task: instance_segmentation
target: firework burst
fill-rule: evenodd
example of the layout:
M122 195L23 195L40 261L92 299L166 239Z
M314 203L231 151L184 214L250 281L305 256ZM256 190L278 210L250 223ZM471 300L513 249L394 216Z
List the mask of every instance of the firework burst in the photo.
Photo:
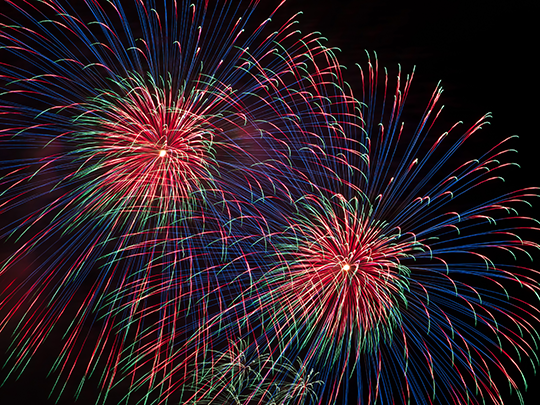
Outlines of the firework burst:
M8 358L12 375L21 371L53 330L66 330L61 353L52 368L61 375L56 383L61 393L75 369L81 368L83 382L102 368L100 383L103 402L117 381L144 381L151 388L168 369L158 367L192 328L203 323L211 304L219 309L224 292L221 287L237 276L234 266L224 266L230 255L245 255L241 244L233 245L244 224L259 230L260 206L266 203L265 196L281 187L272 176L271 158L288 153L287 143L304 130L296 124L296 113L312 116L307 90L333 68L322 65L314 77L305 70L321 55L325 63L334 59L316 35L302 36L293 31L293 19L262 38L262 33L270 19L248 29L248 20L258 1L203 3L136 1L127 8L123 1L85 1L75 5L60 0L6 1L12 12L2 16L0 36L2 93L0 138L3 150L10 154L2 163L0 212L12 220L2 228L2 236L12 252L1 264L0 271L5 284L1 304L6 312L0 328L7 331L14 323L16 335ZM209 341L199 337L198 354Z
M173 216L179 213L193 211L188 207L196 200L209 200L200 194L216 188L212 173L216 171L214 155L214 134L217 130L208 111L221 111L220 106L208 105L206 113L197 107L197 100L213 98L203 91L193 96L194 100L182 100L182 90L177 93L171 89L172 83L165 84L147 83L140 76L132 75L119 82L111 83L111 87L119 87L118 93L109 89L96 97L84 107L86 111L74 119L74 128L81 127L80 131L76 130L73 139L93 160L89 168L82 165L79 171L86 175L97 171L102 184L96 184L96 200L115 204L122 211L147 208L150 212L140 214L139 226L144 227L144 219L161 212L164 216ZM101 207L98 202L91 201L90 206L96 209L110 212L112 207Z
M254 263L257 280L236 306L227 309L237 317L241 313L246 332L261 335L260 342L287 353L304 355L307 366L319 371L325 383L318 392L326 403L396 403L503 403L499 381L506 380L521 402L520 383L514 376L521 373L517 361L528 358L533 369L538 362L535 351L540 337L536 330L539 309L532 303L539 298L538 272L522 266L508 264L508 259L530 258L528 251L540 247L522 236L538 229L536 220L518 215L517 208L539 194L535 187L502 194L489 185L502 180L499 172L515 164L504 162L513 149L504 149L510 138L499 143L477 159L461 162L458 152L486 123L487 115L452 142L457 125L438 136L433 143L427 144L428 135L435 130L440 111L437 105L442 91L438 86L412 135L407 135L407 126L400 121L412 79L399 76L392 99L386 75L384 91L377 92L378 64L369 62L369 70L362 72L363 97L357 102L351 93L341 93L332 116L341 124L331 126L337 132L323 154L313 154L318 145L304 145L297 151L311 185L307 188L298 187L294 206L283 202L281 211L267 217L272 232L252 244L262 259ZM471 189L484 189L484 199L472 193Z
M195 368L200 367L193 379L193 397L188 400L188 404L235 404L252 403L274 405L302 405L317 400L314 388L323 382L315 379L316 373L307 370L304 364L298 358L295 365L280 355L276 360L268 351L269 347L263 348L252 345L248 345L243 341L236 342L231 341L227 351L213 353L213 360L209 364L199 363Z
M414 236L403 237L398 229L387 229L387 225L370 219L372 207L357 200L347 201L341 196L336 196L335 202L311 198L312 205L298 204L306 209L305 215L296 217L294 222L289 224L289 232L296 234L293 245L278 244L276 262L283 264L272 270L277 280L280 274L289 280L285 283L277 282L274 291L277 295L288 296L287 304L306 315L317 324L323 319L323 342L331 342L335 336L340 348L353 330L357 341L354 345L359 351L370 350L380 342L391 338L394 327L400 323L401 317L399 308L405 300L404 291L408 289L409 269L399 263L405 258L414 255L415 251L425 249L422 244L414 242ZM329 348L323 346L323 353Z

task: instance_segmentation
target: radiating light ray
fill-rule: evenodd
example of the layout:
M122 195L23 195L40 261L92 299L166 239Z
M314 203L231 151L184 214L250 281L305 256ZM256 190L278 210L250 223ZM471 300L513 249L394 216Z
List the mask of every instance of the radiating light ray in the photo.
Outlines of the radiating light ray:
M510 136L473 160L459 156L491 116L487 114L459 136L460 124L439 133L441 86L437 86L423 115L410 128L405 106L414 73L404 78L400 70L393 88L387 72L380 74L376 57L359 73L360 92L345 82L338 59L320 35L297 32L295 16L269 33L270 18L252 28L248 21L258 1L179 2L86 0L76 4L60 0L6 1L18 15L3 15L0 25L0 81L0 142L11 154L1 166L0 213L10 218L0 233L13 252L0 266L2 284L0 331L14 332L8 356L9 379L21 373L47 340L61 332L54 391L60 396L78 378L75 396L82 396L88 378L100 384L99 404L114 401L117 389L126 405L142 394L148 405L187 400L197 403L369 403L503 404L500 375L519 396L524 382L519 361L538 364L538 271L509 263L529 258L538 245L530 236L539 223L517 212L539 194L537 187L508 192L493 188L511 166ZM295 367L285 359L304 358ZM254 343L238 343L239 336Z

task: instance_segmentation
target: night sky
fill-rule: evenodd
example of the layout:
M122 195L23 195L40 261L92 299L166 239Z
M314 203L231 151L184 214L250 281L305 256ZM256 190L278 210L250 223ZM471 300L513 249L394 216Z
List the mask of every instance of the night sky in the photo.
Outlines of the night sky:
M412 105L425 106L440 79L443 89L442 104L446 105L438 127L449 128L454 122L462 120L467 128L488 112L492 112L491 124L476 135L465 153L481 153L509 135L520 135L511 145L520 152L513 158L522 168L506 170L506 181L515 189L528 186L540 186L538 149L535 142L539 136L537 127L538 87L536 58L538 39L537 30L533 29L533 9L518 1L494 2L473 0L456 2L410 1L395 4L384 1L368 0L288 0L273 20L283 22L297 11L303 11L298 26L303 32L320 31L328 40L327 45L342 49L337 58L349 68L345 76L354 88L356 73L355 63L366 65L365 50L377 52L380 66L387 66L391 77L395 76L399 63L405 75L417 66L409 99ZM50 387L54 384L54 377L45 379L46 367L58 341L53 337L35 357L19 380L10 379L0 390L0 405L46 405L55 403L54 399L47 399ZM523 370L529 383L529 390L524 396L526 405L538 405L540 377L534 377L531 367L525 366ZM252 18L258 23L269 14L278 1L264 0ZM88 389L86 394L76 405L92 405L96 399ZM519 404L516 395L509 395L507 387L501 386L508 405ZM10 338L4 334L0 338L0 349L4 350ZM59 405L72 404L73 400L68 396L60 398ZM539 200L528 214L538 216ZM536 253L534 266L540 264L540 255ZM7 370L1 370L0 375L4 376ZM0 9L6 7L0 1Z

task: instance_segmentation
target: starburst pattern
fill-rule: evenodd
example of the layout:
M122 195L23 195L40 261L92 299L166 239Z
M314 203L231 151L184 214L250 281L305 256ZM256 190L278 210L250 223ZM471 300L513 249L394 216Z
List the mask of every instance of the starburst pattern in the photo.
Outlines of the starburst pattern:
M381 340L390 339L394 326L401 322L400 307L405 300L404 291L408 289L409 270L399 262L418 250L423 251L423 246L414 240L414 235L401 236L399 229L389 230L384 223L378 223L370 218L371 207L358 201L347 201L340 195L333 201L310 199L313 205L298 204L307 211L290 223L288 232L296 236L292 239L294 245L276 244L278 266L270 270L275 277L276 288L272 288L272 293L284 298L292 312L291 316L295 319L295 312L301 318L309 314L309 318L323 325L323 342L331 342L335 337L340 347L353 328L357 341L354 345L359 351L378 346ZM323 346L321 350L326 353L327 348Z

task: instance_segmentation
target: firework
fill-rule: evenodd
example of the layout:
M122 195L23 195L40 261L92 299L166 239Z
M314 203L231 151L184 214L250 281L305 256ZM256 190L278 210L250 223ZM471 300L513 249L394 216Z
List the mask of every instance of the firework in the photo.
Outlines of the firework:
M276 28L269 19L256 26L249 21L258 1L209 1L85 0L75 5L63 0L3 1L12 7L0 24L0 126L2 153L0 214L7 219L0 234L10 252L0 265L0 333L13 333L5 365L11 379L21 374L35 355L57 336L54 392L60 396L76 380L75 396L83 396L87 379L94 378L101 390L96 402L133 403L142 395L145 403L181 402L289 405L315 403L503 403L499 381L503 378L520 396L519 359L537 365L538 292L537 271L508 263L539 247L528 235L537 225L516 211L539 193L533 187L503 194L495 187L512 151L507 138L477 158L467 160L460 155L489 118L488 114L458 137L459 125L437 134L441 90L438 86L413 130L405 106L412 78L399 74L394 92L386 73L382 90L376 60L360 73L361 94L350 89L334 54L317 34L303 34L295 29L295 16Z
M316 145L305 145L298 152L312 187L296 190L295 202L274 217L267 217L272 232L252 245L266 258L256 262L258 276L239 304L228 309L236 317L242 313L246 333L262 336L259 341L291 355L304 354L306 365L319 371L324 384L317 388L325 403L474 403L503 404L501 381L506 382L523 404L520 388L526 385L518 362L529 358L529 368L539 363L535 351L540 337L537 332L538 272L509 261L528 259L530 251L540 246L522 236L538 230L537 221L517 214L518 207L525 208L538 193L536 187L503 193L490 185L502 181L501 172L515 164L506 162L513 150L506 147L511 138L504 140L476 159L463 161L459 153L487 122L488 114L457 138L458 124L428 143L437 127L441 87L436 88L414 132L408 133L408 123L400 122L413 75L404 80L399 73L395 90L391 93L388 76L384 76L385 89L378 91L378 63L369 61L369 69L361 72L363 97L357 101L351 93L336 94L340 110L332 113L336 135L323 154L313 155ZM483 190L483 199L471 190Z
M313 388L323 382L315 379L316 375L312 370L308 372L299 358L295 365L282 356L275 359L268 351L268 347L260 348L254 345L248 345L243 341L230 341L228 351L213 353L213 361L208 364L200 363L198 372L194 374L193 395L194 399L190 399L194 404L257 403L280 405L302 405L317 400Z
M116 383L143 380L150 387L163 382L156 369L192 328L203 323L210 309L222 306L222 288L238 275L234 266L223 266L245 253L241 244L234 244L244 224L259 230L265 224L257 222L268 195L283 187L273 175L272 159L283 159L289 141L305 132L296 122L298 113L315 116L306 91L332 69L333 56L314 35L303 36L293 31L293 19L262 37L269 19L254 27L247 23L257 1L240 4L226 1L213 4L142 1L82 2L76 6L60 0L7 2L12 11L3 17L0 34L2 95L0 141L9 155L2 163L2 218L12 218L2 229L3 241L13 252L3 261L0 274L5 285L1 305L5 312L1 328L7 332L13 323L15 336L8 361L12 376L20 373L53 330L66 331L60 353L52 369L59 374L55 389L61 394L71 376L79 370L84 376L76 394L91 375L99 374L103 402ZM313 77L305 69L320 57L324 63ZM200 337L197 354L208 341Z

